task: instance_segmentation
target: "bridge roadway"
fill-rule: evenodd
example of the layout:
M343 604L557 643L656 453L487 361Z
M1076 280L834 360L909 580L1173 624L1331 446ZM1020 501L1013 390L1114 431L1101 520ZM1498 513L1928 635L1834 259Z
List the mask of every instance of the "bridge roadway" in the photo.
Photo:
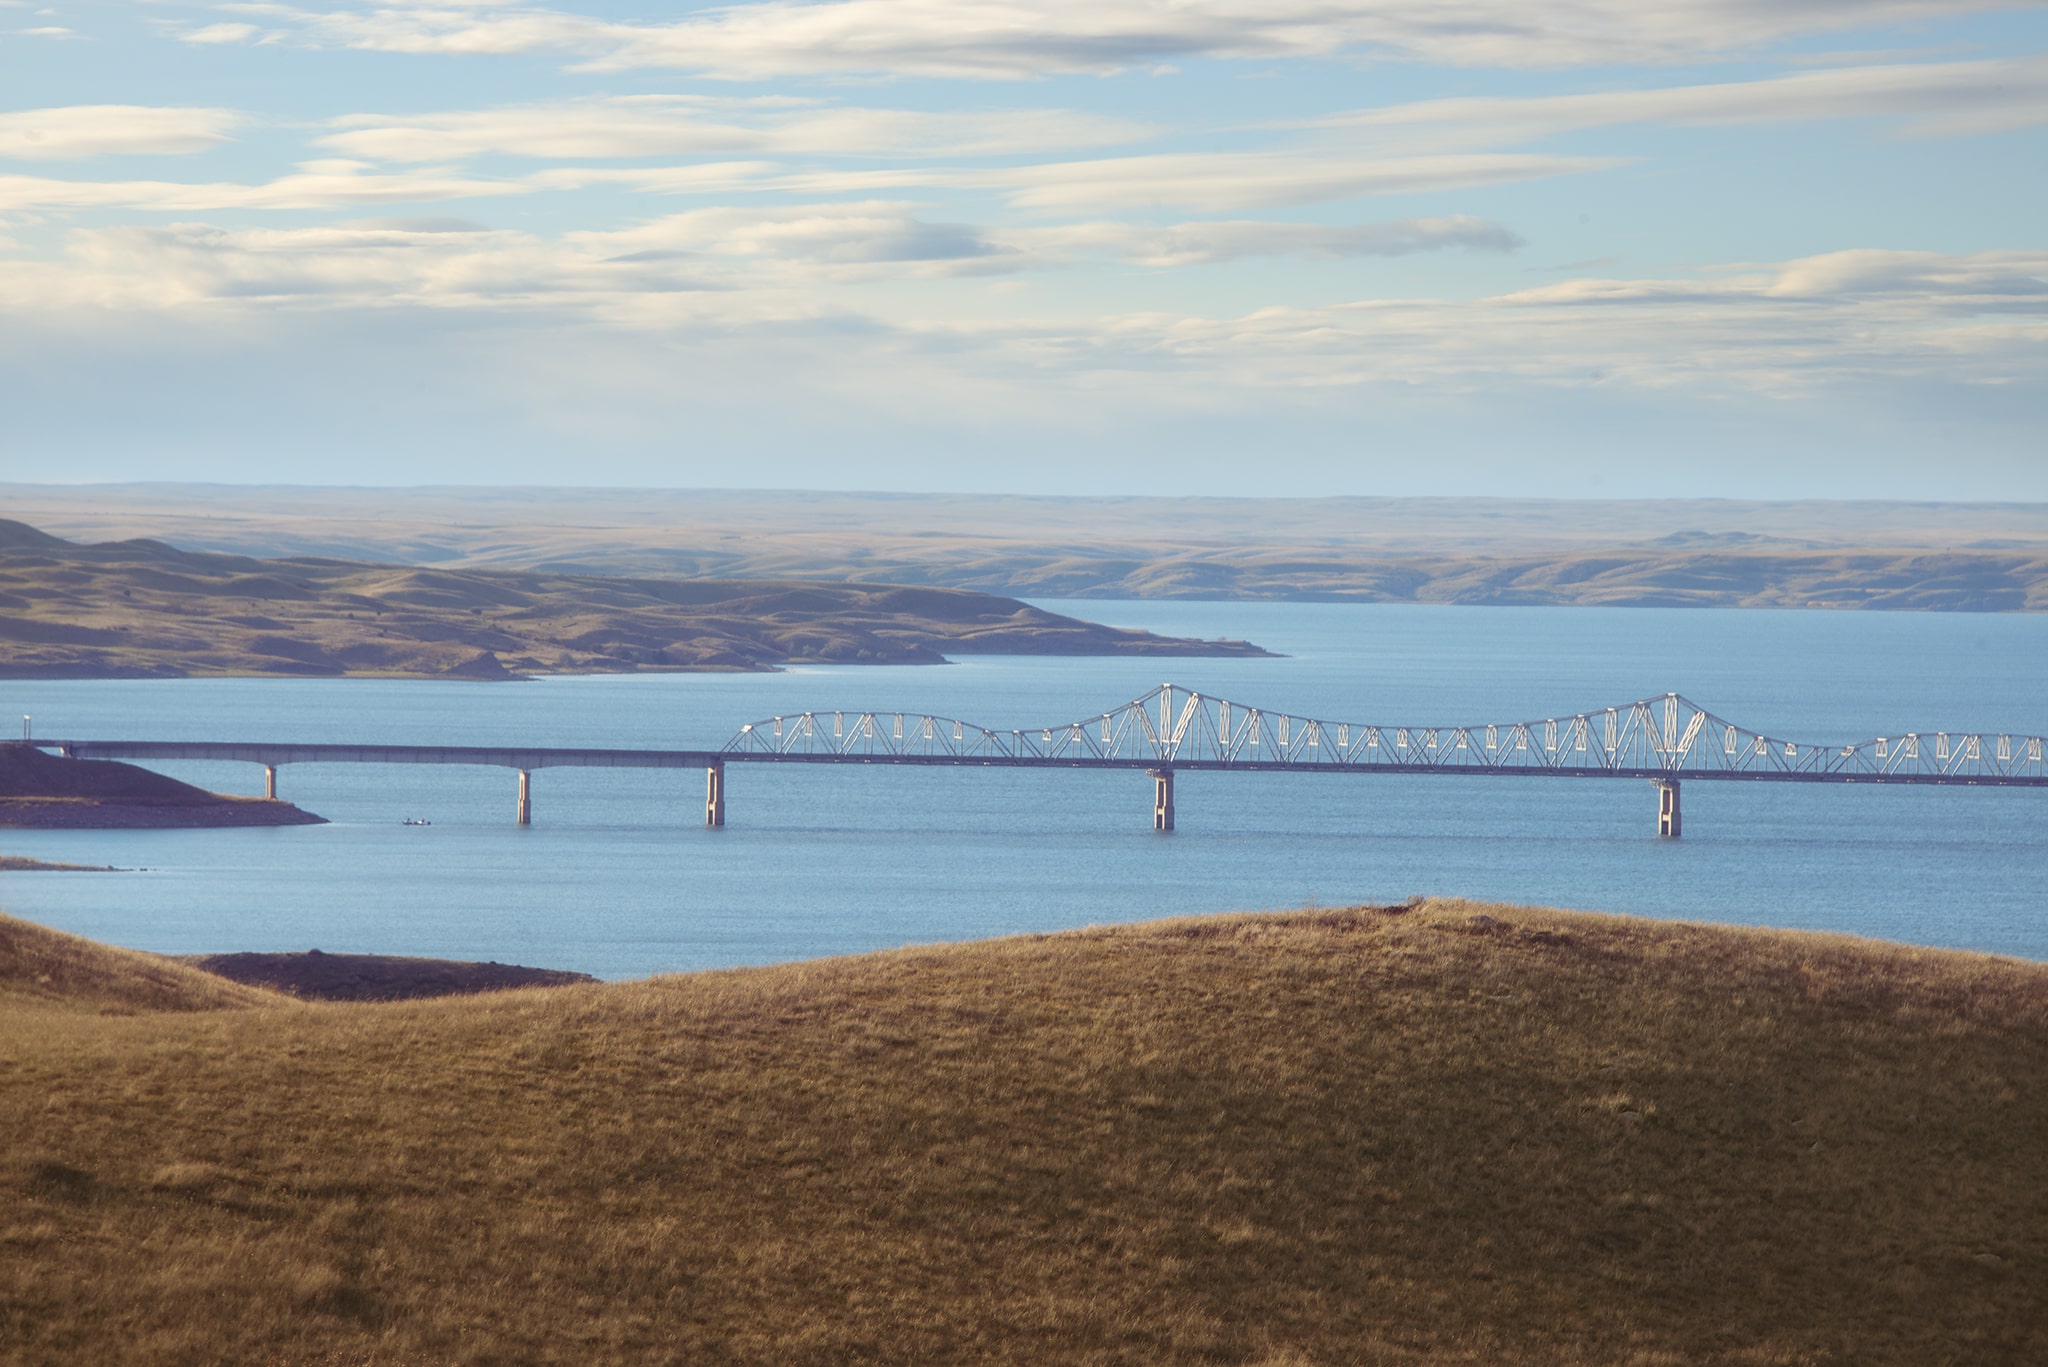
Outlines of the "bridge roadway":
M1107 713L1057 726L996 731L948 718L904 712L809 712L748 724L720 749L629 749L191 741L35 740L34 745L80 759L237 761L264 767L266 797L277 797L277 768L293 763L448 764L510 768L518 772L517 822L531 822L531 773L548 767L705 769L707 826L725 825L725 766L735 763L830 764L1144 770L1154 779L1153 828L1174 830L1174 784L1177 771L1328 772L1381 775L1444 774L1647 780L1657 787L1657 833L1673 838L1682 834L1681 786L1684 781L1718 781L2048 787L2043 737L2008 733L1906 732L1844 746L1789 742L1730 724L1676 694L1570 716L1462 727L1391 726L1332 722L1256 708L1167 685Z

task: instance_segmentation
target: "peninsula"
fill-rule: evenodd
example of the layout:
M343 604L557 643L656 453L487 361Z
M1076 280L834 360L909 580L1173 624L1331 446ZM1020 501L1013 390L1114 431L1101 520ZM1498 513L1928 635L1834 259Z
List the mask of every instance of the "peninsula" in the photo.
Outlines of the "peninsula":
M19 522L0 520L0 677L377 676L503 679L532 674L693 670L767 670L794 663L937 664L949 654L1261 656L1267 652L1244 641L1201 641L1099 625L979 591L779 579L674 580L532 570L455 570L310 557L273 560L182 550L148 539L84 545L55 538Z
M71 759L54 756L22 742L0 743L0 828L74 829L207 828L323 824L325 819L280 800L216 794L137 766L112 761Z

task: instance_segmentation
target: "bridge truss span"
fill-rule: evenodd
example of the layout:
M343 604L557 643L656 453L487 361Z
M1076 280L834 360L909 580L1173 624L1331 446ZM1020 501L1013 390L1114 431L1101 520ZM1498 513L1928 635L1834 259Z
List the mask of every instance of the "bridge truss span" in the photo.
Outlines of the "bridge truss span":
M2006 733L1907 732L1841 745L1788 740L1730 722L1675 693L1586 712L1531 720L1446 726L1335 721L1266 709L1167 684L1098 716L1030 728L998 730L953 718L909 712L811 712L775 717L743 727L721 752L727 759L1177 769L1305 770L1697 779L2048 786L2048 759L2041 736Z
M229 760L263 766L265 798L278 798L278 767L313 762L485 765L517 770L517 824L532 821L532 773L554 767L705 769L705 825L720 828L726 823L726 768L733 763L856 764L1144 770L1153 778L1153 829L1175 829L1175 775L1185 770L1494 775L1648 779L1656 785L1658 835L1677 836L1682 832L1681 784L1690 780L2048 787L2048 745L2036 734L1910 731L1842 745L1787 740L1729 722L1675 693L1571 715L1457 726L1340 722L1261 708L1167 684L1099 715L1050 725L1000 730L948 717L904 711L830 711L778 716L744 726L720 749L614 749L211 741L36 740L30 743L80 759Z

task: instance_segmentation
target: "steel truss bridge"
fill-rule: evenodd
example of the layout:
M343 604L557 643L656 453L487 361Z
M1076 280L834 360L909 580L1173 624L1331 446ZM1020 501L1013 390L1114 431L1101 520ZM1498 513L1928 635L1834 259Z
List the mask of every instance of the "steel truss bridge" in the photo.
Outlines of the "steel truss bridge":
M1904 732L1844 745L1818 745L1771 736L1727 721L1675 693L1589 712L1533 720L1461 726L1392 725L1332 721L1259 708L1167 684L1101 715L1049 726L999 730L929 713L837 710L779 716L744 726L719 750L599 749L213 742L38 740L32 743L77 758L244 761L265 766L265 796L276 797L276 769L283 764L319 762L488 765L519 771L518 822L531 822L530 772L547 767L705 768L707 825L725 825L725 766L736 763L934 765L1009 768L1144 769L1154 780L1153 828L1174 829L1174 776L1181 771L1323 772L1390 775L1435 774L1648 780L1656 786L1659 835L1682 834L1681 784L1687 780L2048 787L2043 737L2008 733Z

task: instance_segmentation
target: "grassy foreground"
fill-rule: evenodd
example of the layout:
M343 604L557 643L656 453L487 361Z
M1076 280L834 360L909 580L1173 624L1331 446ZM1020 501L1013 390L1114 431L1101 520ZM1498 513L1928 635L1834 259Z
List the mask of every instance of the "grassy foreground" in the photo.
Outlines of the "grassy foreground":
M181 967L0 919L0 1359L10 1363L844 1362L2021 1364L2048 1361L2048 966L1829 938L1430 901L1413 906L1174 921L753 970L378 1006L292 1002Z

